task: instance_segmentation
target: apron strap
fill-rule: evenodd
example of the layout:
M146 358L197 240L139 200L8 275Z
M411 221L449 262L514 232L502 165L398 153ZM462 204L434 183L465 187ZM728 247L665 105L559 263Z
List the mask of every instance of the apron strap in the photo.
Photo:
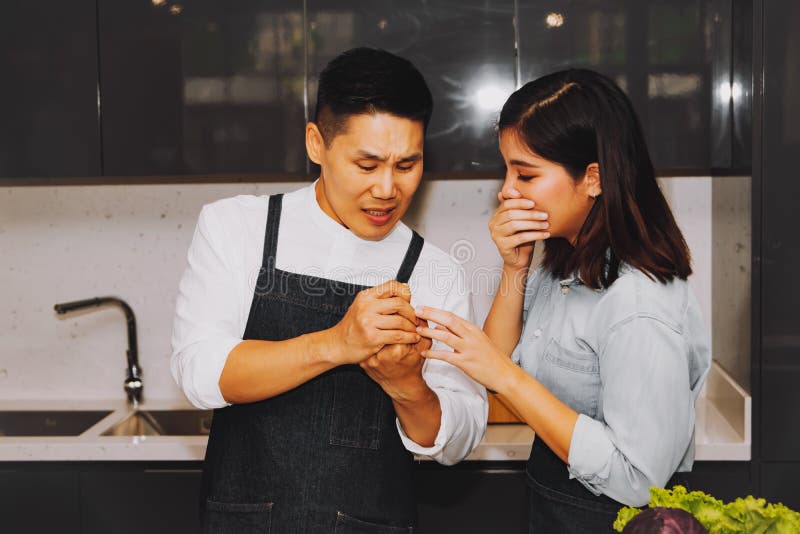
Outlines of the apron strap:
M282 203L283 193L269 196L268 215L264 245L262 267L266 268L271 271L275 268L278 239L282 207Z
M402 283L407 283L415 267L424 244L424 240L416 231L412 230L412 238L403 261L395 279Z

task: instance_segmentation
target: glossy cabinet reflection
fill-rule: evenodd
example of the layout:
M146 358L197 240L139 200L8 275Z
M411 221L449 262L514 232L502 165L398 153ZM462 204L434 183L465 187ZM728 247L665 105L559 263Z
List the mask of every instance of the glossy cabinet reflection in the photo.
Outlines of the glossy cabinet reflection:
M176 2L163 0L139 0L131 1L99 0L100 77L102 85L102 110L104 169L107 175L133 175L292 172L305 172L304 130L304 58L303 11L301 2L241 1L226 3L215 1Z
M800 21L800 4L790 0L778 0L764 3L764 79L763 116L760 165L757 171L761 179L762 211L761 226L762 251L761 270L762 341L761 384L763 395L762 418L762 446L764 460L794 462L795 473L800 467L800 342L800 287L796 282L800 266L800 241L797 236L797 200L800 196L800 182L797 178L797 170L800 166L800 37L796 29ZM794 487L794 504L800 507L800 494L797 479L792 479ZM790 489L787 479L784 488Z
M77 0L70 2L43 0L36 3L16 1L2 3L0 19L0 148L0 177L96 176L100 174L100 143L98 119L96 24L94 0Z
M525 82L552 71L572 67L593 68L615 79L631 98L641 121L656 169L706 169L749 165L749 136L749 109L749 80L732 79L732 58L735 50L739 69L747 69L748 56L740 57L753 45L747 22L751 16L744 8L736 10L741 21L736 32L732 32L732 2L728 0L680 0L667 2L656 0L574 0L567 2L519 2L519 48L521 83ZM732 159L732 109L737 111L737 160Z
M513 0L465 0L457 3L439 0L344 2L332 0L307 0L309 56L309 105L312 115L316 97L316 79L328 61L344 50L357 46L368 46L382 48L402 56L413 62L425 77L434 97L434 111L426 137L425 170L434 172L497 169L501 166L494 127L499 109L515 85L514 65Z
M123 177L218 174L304 174L308 171L303 135L305 121L314 111L317 75L337 53L355 46L381 47L412 60L424 74L434 95L435 107L427 138L425 170L437 173L502 172L494 127L501 104L518 85L546 73L571 66L593 67L615 78L631 97L641 117L657 168L663 173L710 173L712 169L747 170L750 164L752 82L752 17L749 3L726 0L574 0L559 2L536 0L377 0L369 3L352 0L125 0L42 1L34 4L16 1L4 7L0 23L0 71L9 82L0 85L0 177L94 176L100 174Z

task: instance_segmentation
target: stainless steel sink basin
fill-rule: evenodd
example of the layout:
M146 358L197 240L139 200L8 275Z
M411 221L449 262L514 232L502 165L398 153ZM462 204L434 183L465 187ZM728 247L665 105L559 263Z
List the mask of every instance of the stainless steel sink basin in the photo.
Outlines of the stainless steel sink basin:
M133 413L101 434L105 436L178 436L209 435L213 411L208 410L140 410Z
M77 411L56 410L42 411L32 411L0 411L0 436L78 436L112 412L110 411L85 410Z

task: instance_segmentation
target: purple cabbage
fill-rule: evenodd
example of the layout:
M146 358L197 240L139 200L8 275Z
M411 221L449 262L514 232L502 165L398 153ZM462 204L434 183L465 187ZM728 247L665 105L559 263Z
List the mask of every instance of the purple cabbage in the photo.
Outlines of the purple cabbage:
M708 530L690 513L678 508L655 507L646 509L635 515L626 525L622 532L624 534L708 534Z

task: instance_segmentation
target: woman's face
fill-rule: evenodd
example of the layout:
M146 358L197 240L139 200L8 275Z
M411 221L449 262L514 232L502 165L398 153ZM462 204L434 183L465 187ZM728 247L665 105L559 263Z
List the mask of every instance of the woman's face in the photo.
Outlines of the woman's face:
M548 213L550 237L562 237L574 244L577 236L595 200L592 196L597 196L600 192L599 174L595 176L596 164L590 165L588 173L576 181L563 166L541 158L529 149L513 130L502 130L499 136L499 145L506 167L506 175L501 193L505 199L521 197L532 200L535 204L534 209ZM586 175L592 175L588 180Z

